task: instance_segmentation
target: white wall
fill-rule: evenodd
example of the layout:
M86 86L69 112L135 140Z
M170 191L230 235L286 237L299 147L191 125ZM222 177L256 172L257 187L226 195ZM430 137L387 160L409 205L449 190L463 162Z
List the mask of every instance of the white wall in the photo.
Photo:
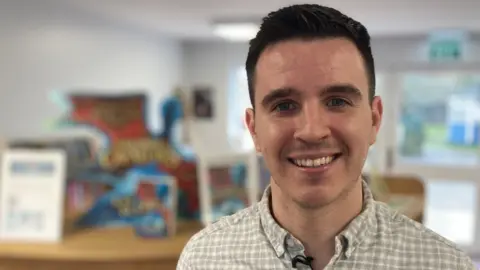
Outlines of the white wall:
M206 85L210 86L215 90L216 112L216 117L212 121L201 123L196 123L195 128L205 134L205 144L210 145L217 145L225 150L228 145L226 141L227 119L227 92L229 88L229 82L228 78L231 72L236 68L240 66L244 66L248 49L247 44L241 43L231 43L199 41L191 41L184 44L184 82L193 85ZM396 37L374 38L371 42L376 64L376 69L379 73L393 66L405 63L426 62L427 58L427 46L426 37ZM480 60L480 39L474 39L469 45L466 54L468 61L475 62ZM248 96L248 91L244 93Z
M146 90L156 100L168 93L181 79L182 48L177 41L158 37L111 24L70 10L60 9L53 5L49 6L47 1L13 1L2 1L0 7L0 137L35 136L50 132L46 125L62 112L47 99L51 91L64 91L93 88L111 92L123 89L135 89ZM162 125L155 119L151 119L151 124L155 129ZM151 106L152 115L159 110L155 107Z
M227 140L227 94L228 89L231 82L230 77L235 68L243 65L248 48L244 45L205 42L191 43L184 43L183 67L184 83L192 87L199 85L211 87L214 91L214 99L215 103L214 114L214 119L193 123L194 127L191 129L203 136L195 138L197 140L196 147L199 151L218 151L223 152L228 150L230 146Z

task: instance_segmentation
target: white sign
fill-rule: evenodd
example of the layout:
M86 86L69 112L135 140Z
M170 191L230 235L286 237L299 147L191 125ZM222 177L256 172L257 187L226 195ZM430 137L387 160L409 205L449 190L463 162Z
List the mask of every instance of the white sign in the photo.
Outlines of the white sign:
M64 152L59 150L11 150L3 151L0 184L0 241L47 242L59 242L62 238L62 234L66 177L66 156Z

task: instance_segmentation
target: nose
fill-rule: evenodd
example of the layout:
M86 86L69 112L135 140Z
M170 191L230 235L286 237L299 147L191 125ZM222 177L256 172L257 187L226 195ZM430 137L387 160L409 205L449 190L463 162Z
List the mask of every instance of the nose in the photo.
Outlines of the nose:
M320 104L316 100L315 104L310 104L303 106L303 110L299 116L300 117L297 130L295 134L295 138L299 140L303 141L307 143L317 143L323 140L329 136L331 132L328 123L328 112L327 112L321 108Z

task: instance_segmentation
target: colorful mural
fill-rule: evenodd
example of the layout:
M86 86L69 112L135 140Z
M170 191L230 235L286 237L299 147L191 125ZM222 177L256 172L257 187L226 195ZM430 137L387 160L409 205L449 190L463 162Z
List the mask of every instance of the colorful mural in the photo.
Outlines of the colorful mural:
M184 107L183 100L177 95L173 95L164 100L160 105L160 111L163 122L163 130L157 134L150 131L147 124L148 115L147 96L143 94L134 94L110 96L100 95L78 95L74 94L67 97L69 108L67 120L71 126L85 126L91 128L104 135L107 139L100 152L96 154L98 166L82 170L69 180L109 184L111 189L100 197L80 220L80 224L87 225L103 225L125 223L130 220L123 215L121 219L119 213L140 213L134 209L125 210L125 206L138 208L143 206L138 203L120 203L133 196L138 199L142 197L139 192L148 186L140 180L146 177L158 177L173 178L175 183L177 200L175 206L178 217L182 219L197 219L199 214L199 208L196 165L195 157L192 153L186 152L175 137L174 128L176 123L184 117ZM110 211L116 211L114 215L105 215ZM99 216L110 216L107 221Z

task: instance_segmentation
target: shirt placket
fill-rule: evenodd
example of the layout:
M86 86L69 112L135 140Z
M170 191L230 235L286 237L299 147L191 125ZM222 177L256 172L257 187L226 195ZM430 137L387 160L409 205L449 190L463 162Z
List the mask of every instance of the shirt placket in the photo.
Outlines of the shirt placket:
M345 248L344 245L344 241L343 243L340 237L336 237L335 242L335 252L333 256L330 261L323 270L331 270L335 269L336 270L340 270L338 269L340 268L336 267L337 263L343 254Z
M293 269L292 262L293 258L298 255L305 256L304 250L305 251L304 247L299 240L295 239L292 235L288 235L285 239L286 256L286 259L290 269ZM298 262L295 269L302 270L308 270L312 269L310 266L299 263Z
M286 259L288 264L293 268L291 264L292 259L296 256L300 255L305 257L305 252L304 247L301 242L296 239L292 236L288 235L285 240L286 254ZM344 249L344 244L338 236L335 241L335 252L329 263L327 265L323 270L334 270L332 269L338 270L336 265L338 261L341 257L343 253ZM312 269L310 266L298 263L296 269L301 270L308 270Z

